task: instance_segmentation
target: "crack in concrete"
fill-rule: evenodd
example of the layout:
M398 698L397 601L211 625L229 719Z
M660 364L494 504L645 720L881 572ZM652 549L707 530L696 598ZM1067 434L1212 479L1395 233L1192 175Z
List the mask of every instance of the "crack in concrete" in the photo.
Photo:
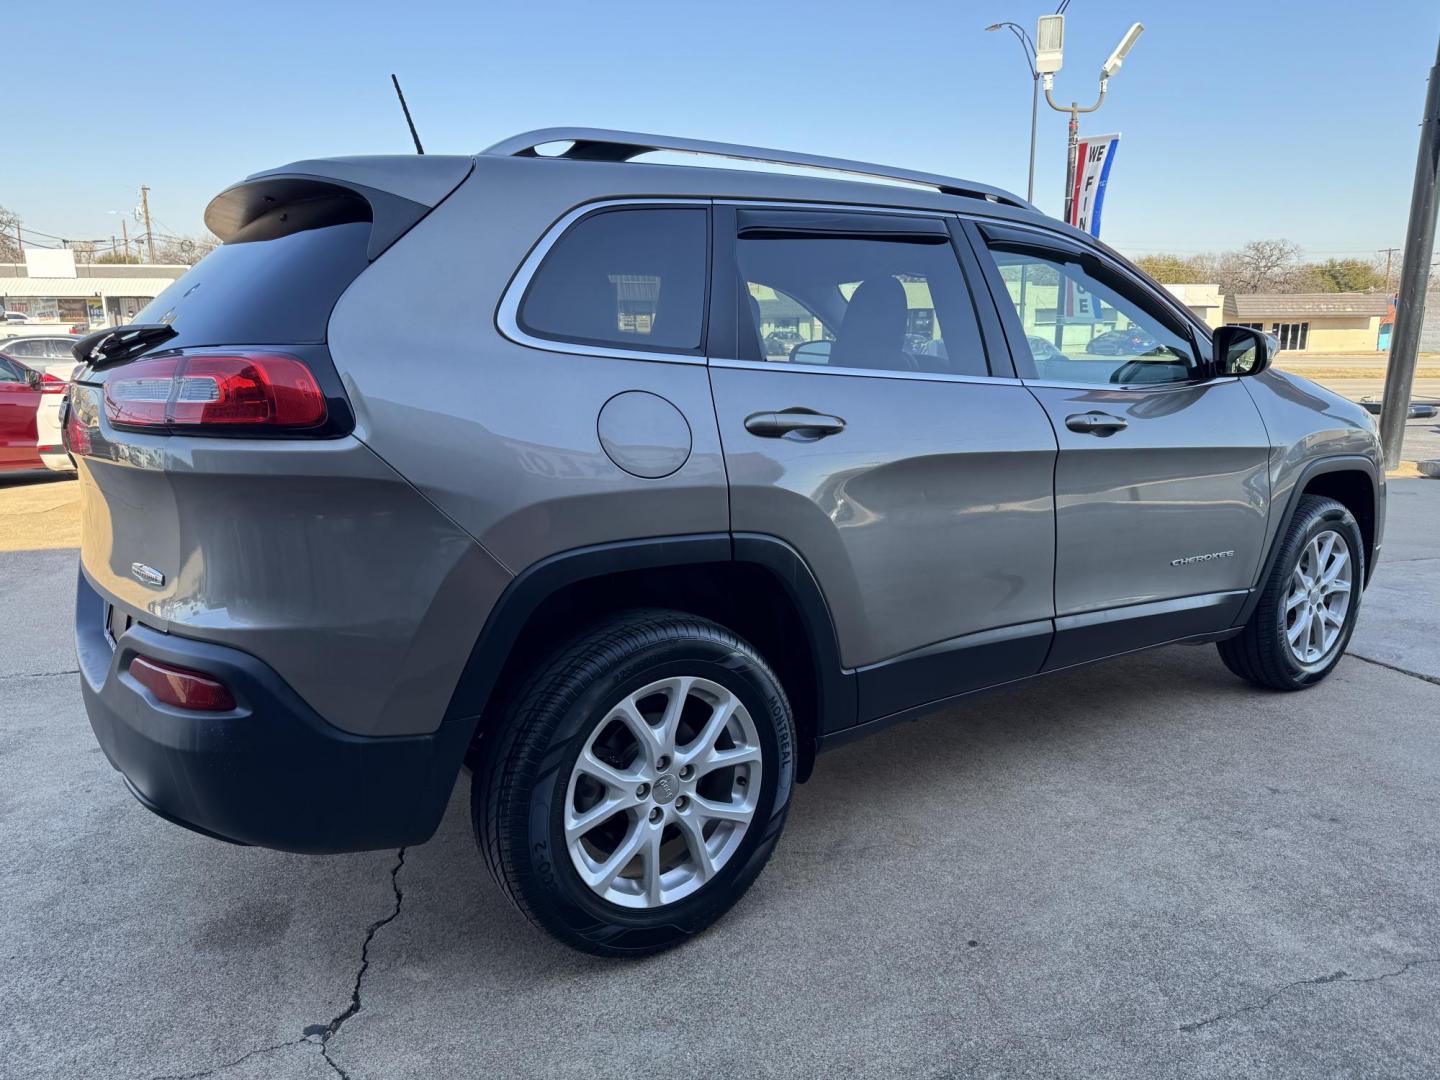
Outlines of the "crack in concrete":
M26 673L20 673L0 674L0 679L15 679L49 677L77 674L80 668Z
M314 1041L308 1035L301 1038L254 1049L231 1061L207 1069L185 1074L166 1074L153 1077L152 1080L201 1080L239 1065L252 1058L279 1050L297 1046Z
M377 932L399 916L403 899L403 892L398 883L398 875L404 864L406 848L400 848L397 853L397 860L389 874L395 904L390 912L370 925L362 943L359 966L354 980L349 1006L327 1023L307 1026L300 1038L250 1050L231 1061L192 1073L154 1076L151 1080L203 1080L235 1067L254 1057L293 1047L309 1044L316 1045L329 1068L342 1080L350 1080L348 1073L329 1056L328 1043L348 1020L362 1010L362 984L370 964L369 949Z
M1399 673L1435 685L1440 685L1440 677L1413 671L1388 662L1364 656L1350 651L1347 655L1366 663Z
M403 902L403 891L398 884L398 875L404 864L406 849L402 847L397 851L397 860L390 873L394 904L390 913L371 924L362 943L360 965L355 977L350 1002L346 1009L324 1025L311 1025L304 1030L305 1037L318 1036L321 1053L329 1067L343 1080L349 1080L348 1074L330 1055L328 1045L347 1021L362 1010L362 983L370 965L369 952L373 940L379 930L393 921L399 916Z
M1242 1006L1202 1020L1179 1025L1178 1030L1187 1033L1251 1012L1263 1010L1288 991L1304 986L1328 984L1342 982L1357 984L1373 983L1400 976L1419 965L1440 963L1440 956L1406 961L1400 968L1373 976L1353 977L1342 969L1327 975L1298 980L1284 985L1269 994L1261 1001Z

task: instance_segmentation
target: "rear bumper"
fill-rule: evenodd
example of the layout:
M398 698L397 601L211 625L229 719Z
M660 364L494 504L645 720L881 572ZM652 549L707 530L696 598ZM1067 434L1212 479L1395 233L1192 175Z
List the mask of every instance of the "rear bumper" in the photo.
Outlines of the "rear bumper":
M433 735L384 737L355 736L326 723L267 665L240 650L155 631L136 623L113 641L105 626L108 604L81 572L77 590L76 639L85 707L101 748L139 800L161 817L207 835L234 842L303 853L326 853L396 847L429 839L443 815L459 769L465 743L446 723ZM200 713L165 707L127 674L130 661L138 653L218 678L233 691L237 708L226 713Z

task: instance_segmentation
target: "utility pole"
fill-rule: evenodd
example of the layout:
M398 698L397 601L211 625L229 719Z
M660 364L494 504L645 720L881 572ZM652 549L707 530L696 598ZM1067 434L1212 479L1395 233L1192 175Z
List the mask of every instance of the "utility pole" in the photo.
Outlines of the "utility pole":
M1437 42L1436 62L1430 71L1421 127L1413 189L1402 264L1395 324L1380 417L1380 435L1387 469L1399 464L1414 378L1425 305L1427 279L1433 255L1437 212L1437 180L1440 176L1440 42Z
M1385 273L1385 279L1387 292L1393 291L1391 287L1391 268L1393 255L1402 249L1395 247L1384 248L1379 251L1386 256Z
M153 232L148 200L149 187L143 184L140 188L142 214L145 227L148 259L151 264L155 264L155 253L153 241Z
M128 263L130 253L129 248L128 230L127 223L123 215L121 218L123 244L125 261Z

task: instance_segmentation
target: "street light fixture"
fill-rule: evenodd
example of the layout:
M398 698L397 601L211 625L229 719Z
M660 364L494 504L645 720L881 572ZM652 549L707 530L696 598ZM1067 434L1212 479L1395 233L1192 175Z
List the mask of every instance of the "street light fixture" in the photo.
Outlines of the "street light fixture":
M1036 130L1037 126L1039 81L1042 71L1037 59L1037 49L1024 29L1014 22L1005 21L985 27L987 32L1008 29L1021 45L1032 79L1032 107L1029 162L1027 188L1027 201L1034 202L1034 181L1036 150ZM1058 70L1058 52L1055 67L1049 70Z
M1037 22L1037 32L1036 67L1042 75L1052 75L1061 69L1063 58L1064 14L1041 16Z
M1074 100L1068 107L1058 104L1053 97L1053 70L1059 70L1063 43L1063 15L1041 16L1037 26L1037 37L1042 37L1042 48L1049 44L1053 59L1047 53L1047 61L1054 64L1052 72L1042 72L1047 103L1053 110L1070 113L1067 148L1067 170L1064 195L1064 221L1071 223L1078 150L1078 114L1097 111L1105 99L1109 79L1121 66L1125 58L1144 31L1144 25L1137 22L1131 26L1102 67L1099 79L1099 95L1093 106L1081 107Z

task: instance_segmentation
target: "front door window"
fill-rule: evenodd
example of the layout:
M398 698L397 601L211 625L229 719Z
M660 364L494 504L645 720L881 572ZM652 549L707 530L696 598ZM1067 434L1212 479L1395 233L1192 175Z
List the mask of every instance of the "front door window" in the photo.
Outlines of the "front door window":
M1129 290L1101 267L1057 251L1042 254L1023 248L996 247L991 252L1023 329L1026 346L1036 379L1072 383L1125 385L1188 382L1197 376L1201 366L1191 337L1152 307L1134 298Z

